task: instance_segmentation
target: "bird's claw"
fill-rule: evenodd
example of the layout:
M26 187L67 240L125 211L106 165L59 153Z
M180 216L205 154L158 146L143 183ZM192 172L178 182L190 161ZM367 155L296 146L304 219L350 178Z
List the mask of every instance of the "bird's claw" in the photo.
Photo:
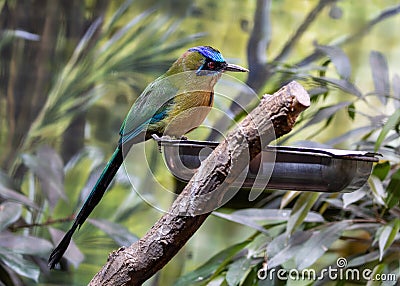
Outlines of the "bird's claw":
M163 141L168 141L177 140L186 141L189 139L185 136L182 136L178 138L175 138L168 135L165 135L161 136L161 137L156 134L151 134L152 138L157 142L158 146L159 152L162 153L162 149L161 149Z
M160 137L156 134L153 134L151 135L153 139L157 142L159 153L162 153L162 148L161 150L162 144L162 137Z

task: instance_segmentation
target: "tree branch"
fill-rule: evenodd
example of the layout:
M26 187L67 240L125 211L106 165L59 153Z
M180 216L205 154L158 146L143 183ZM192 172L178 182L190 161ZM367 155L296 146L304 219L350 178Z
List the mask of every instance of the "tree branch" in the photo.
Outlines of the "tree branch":
M367 34L374 26L383 21L400 13L400 5L397 5L384 10L382 12L372 19L353 34L347 36L343 38L339 41L333 44L336 46L342 46L358 40ZM323 57L324 55L320 50L316 50L310 54L294 65L294 66L301 67L308 65L313 62Z
M69 222L73 221L75 217L75 215L71 215L66 217L58 219L49 219L44 222L40 223L20 223L18 222L14 225L9 226L9 229L13 232L17 231L17 230L25 228L42 227L47 226L58 223Z
M287 56L297 43L303 34L304 34L320 13L326 6L331 4L337 1L338 0L320 0L316 7L312 10L310 12L306 17L302 23L298 28L292 37L290 37L286 44L284 46L281 51L275 58L272 62L280 62L286 59Z
M257 91L263 86L257 83L265 83L265 78L269 77L267 65L267 48L270 42L271 34L271 21L270 17L271 11L271 0L258 0L254 16L254 22L253 29L250 35L247 48L247 54L249 69L249 75L246 83L251 87ZM230 108L233 113L235 113L240 110L240 107L235 106L233 102Z
M231 132L225 138L202 164L199 169L173 204L168 212L138 241L126 248L122 248L110 254L107 262L91 281L89 285L140 285L170 261L202 224L223 197L227 194L231 182L239 176L250 160L254 158L272 140L290 132L299 114L310 105L309 95L301 85L295 82L291 82L272 95L265 95L258 106Z

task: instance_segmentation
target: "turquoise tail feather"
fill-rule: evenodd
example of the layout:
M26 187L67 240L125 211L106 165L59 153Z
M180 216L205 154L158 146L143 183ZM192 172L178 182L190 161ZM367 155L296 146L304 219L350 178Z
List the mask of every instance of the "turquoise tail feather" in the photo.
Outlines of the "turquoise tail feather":
M89 215L100 201L111 182L117 172L123 161L123 154L122 147L123 146L119 145L114 152L111 158L104 169L100 177L93 188L89 196L80 210L74 221L73 225L50 255L48 262L49 266L52 270L60 260L70 244L71 238L76 229L82 225Z

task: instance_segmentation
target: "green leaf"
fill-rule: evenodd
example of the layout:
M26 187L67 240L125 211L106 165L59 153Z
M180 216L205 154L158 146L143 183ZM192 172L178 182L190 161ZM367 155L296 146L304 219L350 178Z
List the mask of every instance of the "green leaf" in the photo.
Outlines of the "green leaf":
M367 286L381 286L383 282L378 279L376 279L377 275L381 275L383 273L385 266L385 264L383 263L376 265L370 274L371 274L366 285Z
M64 190L64 178L63 163L61 158L54 149L48 146L41 146L37 151L37 155L33 156L29 154L21 155L25 165L37 176L41 183L42 189L48 200L51 208L54 208L60 198L67 200Z
M290 216L291 210L287 209L261 209L250 208L246 209L240 210L234 212L230 214L226 214L218 212L213 212L214 215L224 218L228 220L236 222L252 227L255 223L260 222L257 225L261 226L270 223L276 223L282 221L287 221ZM309 212L306 217L304 221L311 222L324 222L323 218L320 214L313 212Z
M123 15L124 15L133 2L133 0L126 0L126 1L122 3L111 17L109 21L105 26L104 24L104 28L107 32L111 32L111 29L115 24L121 17Z
M289 237L293 232L304 220L307 216L310 210L314 204L317 200L320 194L318 193L310 192L306 192L302 194L301 194L297 200L291 212L291 214L287 224L286 233Z
M259 284L260 280L257 276L257 273L259 269L255 267L252 267L250 271L247 276L246 276L241 284L241 286L251 286L255 285L262 286L262 285L260 282Z
M353 192L343 194L342 198L343 202L343 208L346 208L353 203L358 201L363 198L366 194L365 190L362 188L359 189Z
M382 227L380 232L379 230L378 234L379 233L379 248L380 254L379 259L381 262L384 254L384 251L388 249L392 244L400 228L400 219L396 218L396 219L392 221L388 224Z
M368 184L370 187L372 191L372 195L373 194L376 201L378 203L381 205L385 205L385 201L384 201L387 195L383 187L382 183L378 178L373 175L371 175L368 179Z
M319 97L320 99L320 95L324 95L325 96L329 91L330 90L326 87L320 86L316 87L314 87L307 90L310 96L311 102L316 102Z
M5 172L1 170L0 171L0 187L4 187L9 189L13 189L17 188L16 184L14 183L12 178Z
M363 95L359 89L352 83L349 81L345 79L340 79L324 77L313 77L313 81L314 80L319 83L322 83L323 85L330 84L338 88L347 93L354 95L359 98L363 98Z
M303 269L311 265L326 252L333 242L334 242L339 238L341 234L350 224L348 221L340 221L342 222L337 222L319 231L314 232L312 235L297 252L295 255L295 260L296 264L299 269Z
M395 126L400 123L400 109L397 109L388 119L386 123L383 127L376 141L374 150L376 153L381 146L388 133L392 130L394 130Z
M386 162L379 163L375 165L373 169L372 174L377 177L383 182L390 170L390 162L388 161L384 161Z
M382 103L385 104L387 103L387 98L390 93L389 70L387 62L385 57L382 53L375 51L371 51L370 56L370 63L373 80L375 88L375 92Z
M348 268L357 266L364 265L370 262L377 260L379 257L379 252L377 251L373 251L373 252L363 255L353 258L355 259L350 260L347 266Z
M393 102L395 109L399 109L400 107L400 76L397 74L396 73L393 77L392 82L393 95L394 99Z
M345 101L347 102L342 102L332 105L320 108L308 122L306 123L305 127L307 127L321 122L324 120L331 118L334 114L350 105L352 103Z
M175 282L174 286L181 286L192 285L200 282L204 283L214 275L217 274L224 269L227 264L231 261L233 257L247 245L251 241L246 241L241 243L231 246L224 250L220 252L214 256L199 268L181 277Z
M400 169L398 169L391 177L390 183L389 184L386 190L387 194L386 200L385 201L388 207L388 208L392 208L397 205L399 204L400 198Z
M282 209L286 207L289 203L293 201L293 199L300 195L302 193L299 191L288 191L283 195L281 200L280 207Z
M267 235L269 235L269 232L263 227L256 223L252 220L247 217L233 214L226 214L218 212L213 212L213 214L217 216L225 219L231 221L244 225L259 231Z
M128 246L139 239L138 237L131 233L128 229L121 225L106 220L94 219L88 219L89 222L103 231L112 238L115 242L121 246Z
M268 244L267 249L268 256L270 257L268 260L268 267L273 268L284 263L293 257L302 247L306 242L312 235L312 231L298 231L293 233L289 240L286 235L287 234L282 234L278 236Z
M21 39L27 41L40 41L41 37L40 35L31 33L25 30L19 29L14 30L6 29L2 29L2 34L0 38L0 49L4 46L10 43L12 40L17 39Z
M355 110L356 111L354 103L350 104L347 108L347 112L350 118L353 120L355 119L355 114L356 114Z
M5 248L1 247L0 248L0 259L3 263L9 267L18 274L25 277L29 278L37 282L39 277L40 271L39 267L31 262L23 258L22 254L17 254Z
M4 230L6 228L13 223L17 221L20 217L22 212L22 208L20 204L10 202L7 202L0 204L0 231Z
M251 264L251 260L247 257L245 256L238 259L231 264L229 265L228 270L226 276L226 280L229 286L235 286L240 284L240 283L247 275L251 270L250 266Z
M51 250L52 250L53 246L50 242L44 239L38 237L30 236L18 236L8 233L0 234L0 247L7 248L11 250L15 253L31 255L36 255L42 257L47 257Z
M351 64L349 59L345 53L338 47L337 46L333 46L315 45L317 50L321 51L327 55L331 60L335 66L336 70L340 77L345 79L349 79L351 75Z
M38 209L38 207L34 202L24 195L15 191L11 189L9 189L1 185L0 186L0 198L1 198L8 201L14 201L24 205L31 208Z
M350 130L342 135L334 138L326 142L327 145L335 145L343 142L344 141L351 139L352 139L353 142L355 137L361 137L376 130L377 127L372 124L366 126L360 127Z
M284 221L289 219L291 211L290 209L258 209L248 208L250 209L245 209L234 212L234 214L244 216L250 217L254 220L256 221L271 220L282 220ZM309 212L305 219L305 221L310 222L324 222L324 218L318 213L314 212Z

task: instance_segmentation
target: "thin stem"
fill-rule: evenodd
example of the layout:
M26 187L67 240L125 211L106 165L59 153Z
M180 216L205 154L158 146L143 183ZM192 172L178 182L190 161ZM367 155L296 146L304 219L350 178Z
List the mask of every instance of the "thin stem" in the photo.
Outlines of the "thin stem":
M58 223L69 222L73 221L75 217L75 215L70 215L70 216L62 218L56 219L51 219L51 218L46 221L42 223L25 223L14 226L10 226L10 230L14 232L20 229L37 227L41 227L51 225Z
M278 54L274 60L274 62L279 62L285 59L304 33L314 21L325 6L332 4L332 3L338 1L336 0L320 0L318 4L307 16L304 20L303 22L298 28L295 33L286 43L279 54Z

